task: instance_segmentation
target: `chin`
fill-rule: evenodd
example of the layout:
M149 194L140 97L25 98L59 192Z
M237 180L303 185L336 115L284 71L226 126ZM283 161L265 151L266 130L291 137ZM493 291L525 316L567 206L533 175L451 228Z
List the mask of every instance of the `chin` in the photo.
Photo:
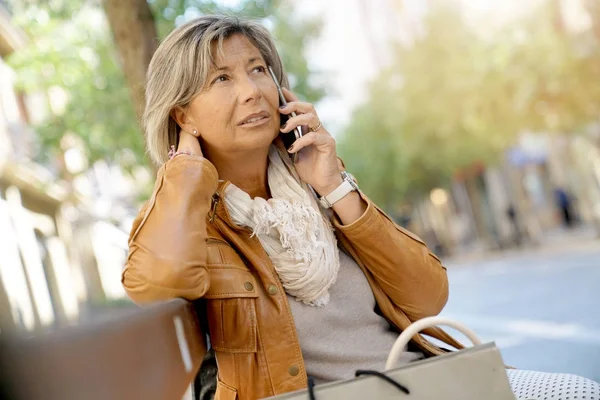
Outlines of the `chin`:
M269 127L253 133L254 134L247 135L248 143L250 147L257 148L269 147L279 136L279 129L277 128Z

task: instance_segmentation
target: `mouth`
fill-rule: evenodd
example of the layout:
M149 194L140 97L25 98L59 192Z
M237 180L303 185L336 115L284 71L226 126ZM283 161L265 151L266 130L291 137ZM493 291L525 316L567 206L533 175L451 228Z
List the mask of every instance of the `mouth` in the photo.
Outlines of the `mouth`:
M260 111L262 112L251 114L244 118L238 125L244 127L252 127L264 124L266 122L270 119L270 115L269 113L265 111Z

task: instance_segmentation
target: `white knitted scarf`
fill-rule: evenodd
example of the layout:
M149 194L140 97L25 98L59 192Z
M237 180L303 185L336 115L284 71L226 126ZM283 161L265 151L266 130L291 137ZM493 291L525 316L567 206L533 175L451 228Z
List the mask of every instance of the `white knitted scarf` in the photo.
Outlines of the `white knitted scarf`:
M287 154L283 154L276 146L272 146L269 153L268 182L272 198L268 200L258 197L251 199L249 195L232 184L228 185L225 191L224 201L233 221L239 226L251 228L270 258L287 293L303 303L314 306L321 306L329 303L329 289L336 279L339 268L339 259L336 239L329 219L322 214L314 197L307 186L298 179Z

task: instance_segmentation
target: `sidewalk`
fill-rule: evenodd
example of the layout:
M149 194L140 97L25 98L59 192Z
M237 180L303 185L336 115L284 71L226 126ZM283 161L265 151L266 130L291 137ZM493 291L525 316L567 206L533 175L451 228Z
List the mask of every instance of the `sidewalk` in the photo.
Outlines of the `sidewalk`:
M569 230L562 228L557 228L545 232L538 245L528 244L521 247L502 250L486 250L480 245L475 244L472 248L459 250L456 254L443 259L444 264L453 265L469 264L480 261L489 261L527 256L544 255L556 255L569 252L581 252L596 251L600 250L600 239L592 226L587 225L575 227Z

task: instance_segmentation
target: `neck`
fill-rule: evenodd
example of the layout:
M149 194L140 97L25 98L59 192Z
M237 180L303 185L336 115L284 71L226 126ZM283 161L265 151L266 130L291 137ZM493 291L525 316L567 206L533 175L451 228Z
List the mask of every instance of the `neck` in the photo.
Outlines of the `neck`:
M213 163L219 174L219 179L230 182L248 194L251 198L260 197L267 199L271 198L267 178L268 156L269 148L264 151L253 151L252 154L246 155L236 153L229 156L221 154L210 154L207 150L205 156Z

